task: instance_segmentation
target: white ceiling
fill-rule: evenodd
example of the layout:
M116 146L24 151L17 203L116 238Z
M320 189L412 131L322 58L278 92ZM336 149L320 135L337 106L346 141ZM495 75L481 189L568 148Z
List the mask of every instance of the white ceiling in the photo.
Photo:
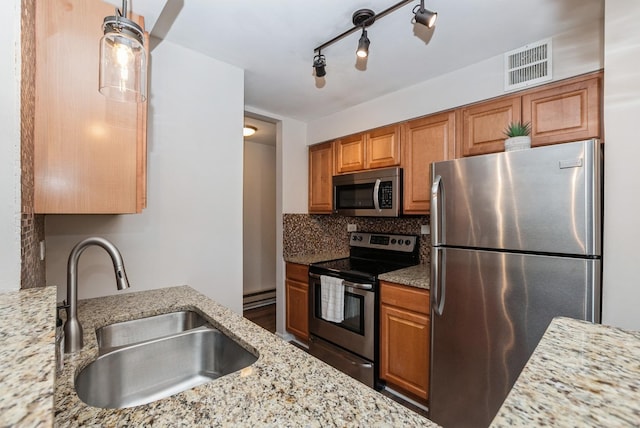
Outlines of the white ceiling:
M323 50L327 60L327 76L323 79L314 78L312 63L314 48L350 28L353 11L367 7L378 13L398 2L393 0L324 0L315 2L295 0L256 1L252 0L131 0L131 10L145 16L147 29L152 35L184 46L245 70L245 105L287 117L310 121L466 66L581 25L601 25L605 0L426 0L425 7L438 12L439 18L433 31L411 23L412 9L419 1L414 1L374 23L368 30L371 47L365 70L356 64L355 50L360 33L354 33Z

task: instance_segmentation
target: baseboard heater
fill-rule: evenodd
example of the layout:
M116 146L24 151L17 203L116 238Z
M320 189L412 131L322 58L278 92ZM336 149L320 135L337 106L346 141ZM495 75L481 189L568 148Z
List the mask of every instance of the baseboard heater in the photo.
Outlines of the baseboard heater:
M270 289L252 293L248 293L243 296L243 310L247 310L254 309L276 303L276 289Z

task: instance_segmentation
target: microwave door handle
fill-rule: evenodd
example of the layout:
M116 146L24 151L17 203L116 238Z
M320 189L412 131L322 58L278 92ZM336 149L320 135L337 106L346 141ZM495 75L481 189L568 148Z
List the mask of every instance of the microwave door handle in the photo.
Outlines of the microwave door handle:
M381 212L379 200L379 189L381 181L380 179L376 179L376 180L373 191L373 198L374 206L376 211Z

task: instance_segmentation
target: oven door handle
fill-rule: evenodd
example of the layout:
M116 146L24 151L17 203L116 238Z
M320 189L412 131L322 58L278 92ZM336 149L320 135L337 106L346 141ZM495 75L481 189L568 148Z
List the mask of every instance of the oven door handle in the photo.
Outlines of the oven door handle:
M373 284L364 284L351 282L344 279L344 283L345 287L349 287L358 289L367 290L372 290L373 288ZM313 278L320 279L320 275L311 273L308 275Z

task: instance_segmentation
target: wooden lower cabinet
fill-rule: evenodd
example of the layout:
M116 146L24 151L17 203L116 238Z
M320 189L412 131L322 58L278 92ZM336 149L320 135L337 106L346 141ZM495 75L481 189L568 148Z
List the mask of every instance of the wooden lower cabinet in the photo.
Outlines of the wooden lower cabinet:
M429 382L430 330L429 303L429 294L428 290L381 281L380 285L381 295L380 320L380 379L385 381L387 385L401 393L405 393L421 402L426 403L428 398Z
M309 317L309 307L308 266L294 263L286 263L286 275L285 279L286 297L286 330L305 342L309 340L309 329L308 325Z

